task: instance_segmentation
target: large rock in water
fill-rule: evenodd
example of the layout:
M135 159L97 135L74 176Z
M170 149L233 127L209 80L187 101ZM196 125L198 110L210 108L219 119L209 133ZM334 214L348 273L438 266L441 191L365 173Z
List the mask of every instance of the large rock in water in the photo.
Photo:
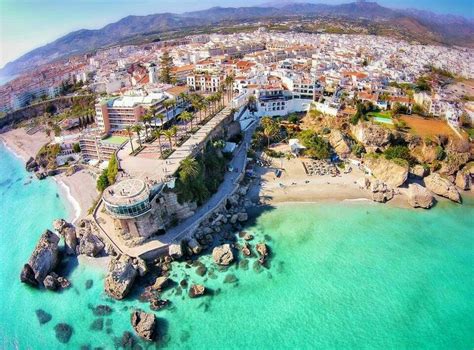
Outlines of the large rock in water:
M83 254L88 256L93 257L97 256L104 248L105 246L103 242L101 241L99 237L92 233L86 233L81 239L79 245L79 254Z
M131 323L133 328L138 335L142 338L149 341L155 340L157 324L156 323L156 318L154 314L150 313L146 313L140 310L137 310L131 313Z
M27 284L31 286L36 287L38 286L38 282L35 278L35 273L29 264L25 264L21 272L20 277L21 282Z
M408 190L408 201L411 206L416 208L419 207L423 208L428 209L432 207L434 203L434 198L431 192L427 189L419 184L414 183L409 185Z
M461 198L459 193L454 185L446 179L442 177L437 173L433 173L425 178L424 181L427 188L434 193L443 197L449 198L451 200L455 202L461 203Z
M373 175L378 179L389 185L394 188L398 187L404 184L408 177L408 173L409 169L408 162L405 166L394 161L385 159L383 156L375 157L371 157L369 156L364 158L366 166L371 170Z
M381 150L388 146L390 141L391 135L389 131L381 126L380 126L366 122L363 122L351 127L351 131L353 135L356 140L363 144L368 152L374 152L378 150Z
M112 259L109 264L109 271L106 277L105 282L105 290L107 294L113 298L120 300L124 298L130 291L137 275L137 270L133 267L132 260L130 257L123 255L124 256L119 256Z
M28 264L31 268L34 274L35 279L38 283L42 284L45 278L56 266L58 262L58 250L59 252L58 244L60 240L58 236L52 232L47 229L41 236L29 260ZM23 270L22 273L23 276Z
M212 254L214 261L219 265L224 265L224 266L228 265L232 263L234 259L233 253L229 244L225 244L214 248Z
M383 182L379 180L376 180L371 184L370 189L372 193L372 200L376 202L383 203L384 203L390 200L394 197L394 193L393 189L388 186Z
M63 219L58 219L53 221L53 227L58 234L64 238L65 245L66 249L66 253L69 255L75 255L76 253L77 241L76 230L74 226L68 223Z
M337 154L342 158L345 158L350 155L351 151L351 149L349 145L345 139L344 136L340 130L332 130L330 134L329 135L329 142L334 149Z

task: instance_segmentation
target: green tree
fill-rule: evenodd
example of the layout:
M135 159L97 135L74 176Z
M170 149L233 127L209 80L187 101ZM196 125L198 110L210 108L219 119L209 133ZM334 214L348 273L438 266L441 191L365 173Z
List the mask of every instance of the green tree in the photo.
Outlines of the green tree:
M178 134L178 130L179 130L177 126L175 125L174 125L168 130L170 130L172 135L175 139L175 144L179 143L178 142L177 138Z
M154 136L157 138L159 145L160 152L160 156L161 158L163 157L163 153L161 141L161 137L165 135L164 134L163 130L159 129L157 129L152 132L154 132Z
M107 170L107 176L108 182L110 185L115 183L115 181L118 171L118 162L116 157L114 153L110 158Z
M140 138L140 133L143 129L143 127L139 124L135 124L132 128L135 133L137 134L139 142L140 148L142 147L141 136Z
M179 117L179 119L185 123L190 122L191 129L191 131L193 126L192 125L193 116L190 112L184 111L186 112L181 113ZM187 124L185 124L185 129L187 132Z
M173 66L173 60L168 51L164 51L164 52L160 60L160 67L161 65L160 74L160 78L163 83L170 84L172 83L172 79L171 70Z
M107 170L108 169L104 169L99 177L98 177L96 186L98 190L98 191L102 192L109 186Z
M163 135L168 139L170 146L170 150L173 150L172 139L173 135L173 131L170 129L163 131Z
M76 153L80 153L81 151L81 149L79 143L74 143L73 146L73 152Z
M132 139L132 133L134 130L133 131L133 126L129 125L127 125L125 129L129 137L130 144L132 149L132 154L134 151L134 149Z
M298 138L306 148L305 153L308 157L319 159L325 159L329 158L330 154L330 147L328 141L319 136L317 133L311 130L305 130L299 133Z

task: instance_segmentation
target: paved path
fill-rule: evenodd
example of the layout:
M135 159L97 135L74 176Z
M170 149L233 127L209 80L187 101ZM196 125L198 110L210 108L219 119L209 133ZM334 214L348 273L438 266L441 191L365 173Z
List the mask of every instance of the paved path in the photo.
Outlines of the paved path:
M153 251L166 249L168 245L185 237L191 229L197 227L204 218L224 201L236 188L239 177L245 171L247 151L250 144L252 135L256 127L256 123L245 131L244 137L230 164L234 168L232 172L226 172L224 179L218 190L204 205L200 206L192 216L186 219L176 226L170 229L164 234L142 245L131 248L126 246L121 239L115 237L115 229L113 226L111 218L102 212L102 204L94 216L100 217L100 226L102 231L113 243L119 251L133 257L137 257ZM204 142L211 131L229 115L231 108L227 107L217 115L180 147L176 150L168 160L153 159L153 160L141 158L138 164L142 164L145 160L153 161L155 167L162 166L167 167L168 172L173 173L177 170L181 161L195 152L200 144ZM128 171L129 164L124 164L121 159L121 166Z
M210 132L226 118L228 117L231 111L231 107L226 107L203 126L194 134L192 134L188 140L174 151L166 160L156 158L156 159L137 156L130 156L131 149L128 143L118 154L121 166L131 177L144 179L147 178L162 181L168 176L174 174L177 170L182 160L194 154L199 147L207 138Z
M140 246L128 249L128 254L132 256L140 256L148 252L162 248L185 237L191 229L197 227L204 218L218 207L235 190L238 185L238 179L245 170L248 147L250 144L255 125L253 125L246 132L243 140L230 164L234 170L225 174L224 179L218 190L204 205L200 206L192 216L186 219L176 226L168 230L165 234L160 236L155 239Z

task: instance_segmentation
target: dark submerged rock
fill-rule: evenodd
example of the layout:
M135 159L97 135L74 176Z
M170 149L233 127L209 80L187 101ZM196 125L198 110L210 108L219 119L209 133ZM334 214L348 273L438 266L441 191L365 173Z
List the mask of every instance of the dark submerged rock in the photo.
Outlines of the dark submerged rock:
M51 314L41 309L37 309L35 312L39 322L42 325L48 323L52 318Z
M54 328L56 336L59 342L64 343L64 344L68 343L71 337L73 332L73 327L65 323L58 323Z

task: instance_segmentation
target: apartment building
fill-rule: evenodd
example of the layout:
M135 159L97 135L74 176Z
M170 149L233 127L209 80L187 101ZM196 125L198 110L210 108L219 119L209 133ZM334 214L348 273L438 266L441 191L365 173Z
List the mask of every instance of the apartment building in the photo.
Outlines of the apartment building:
M145 96L126 96L104 99L95 105L96 116L96 120L99 127L103 132L108 133L125 129L127 126L139 123L143 115L152 107L154 107L157 113L163 113L166 111L162 103L169 97L163 93L152 93Z
M128 140L126 137L118 136L104 136L104 134L96 133L85 133L79 138L79 143L83 159L87 161L92 160L106 161L110 159L115 152Z
M224 75L204 74L195 74L187 76L187 84L191 90L197 91L212 92L217 92L224 81L225 77Z

